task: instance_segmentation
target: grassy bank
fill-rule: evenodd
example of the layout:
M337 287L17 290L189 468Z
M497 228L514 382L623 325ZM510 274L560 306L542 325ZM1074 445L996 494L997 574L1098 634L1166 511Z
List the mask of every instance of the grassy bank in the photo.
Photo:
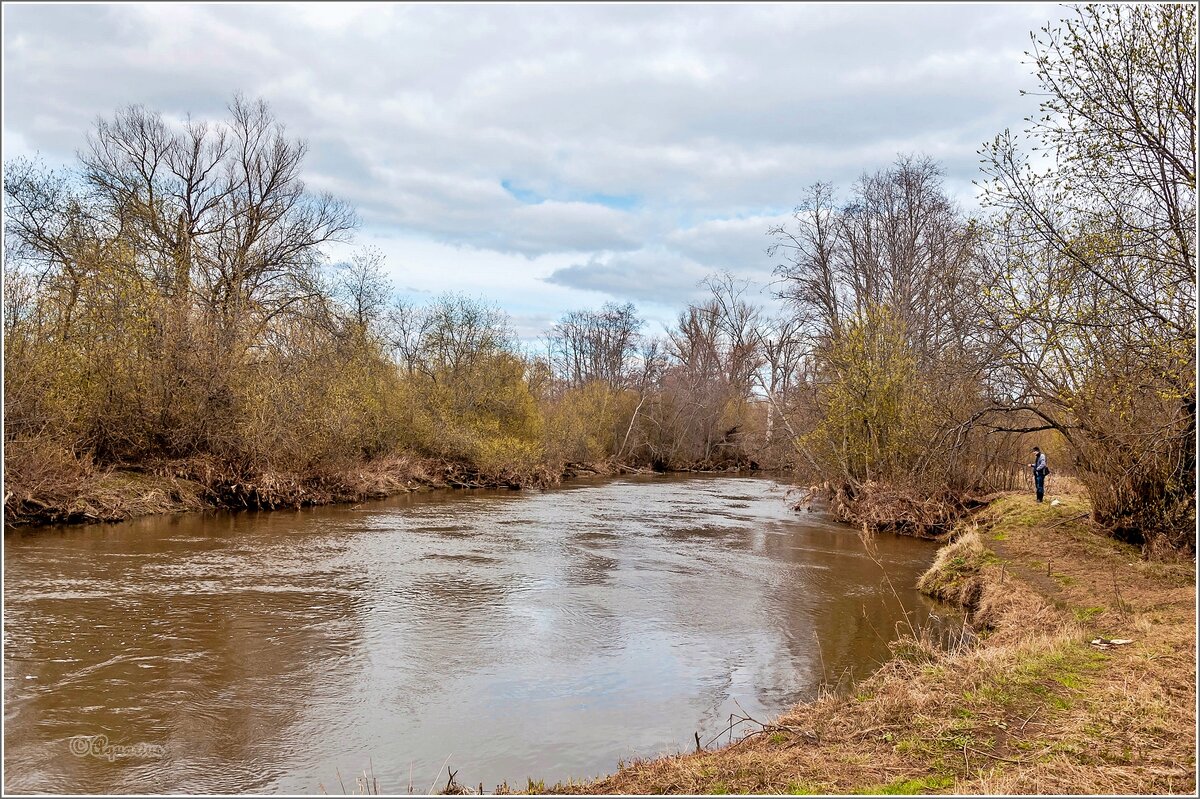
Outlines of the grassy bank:
M831 695L797 707L755 733L724 748L623 764L617 773L596 781L555 785L550 793L996 794L1005 793L1157 794L1195 792L1195 564L1143 561L1136 549L1106 537L1089 521L1090 505L1080 491L1058 495L1059 505L1036 504L1029 495L1004 495L959 527L920 584L926 592L963 606L980 635L976 642L951 654L914 637L895 642L893 660L847 695ZM1097 638L1130 640L1129 644L1093 646Z

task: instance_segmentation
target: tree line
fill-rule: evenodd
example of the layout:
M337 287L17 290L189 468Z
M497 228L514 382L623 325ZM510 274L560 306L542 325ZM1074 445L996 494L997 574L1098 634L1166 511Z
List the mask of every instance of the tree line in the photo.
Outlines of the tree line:
M948 194L940 165L923 155L904 155L844 188L818 182L805 191L790 221L768 231L779 311L750 302L749 285L723 273L706 280L707 298L684 308L663 336L650 336L632 303L564 313L538 347L521 346L502 311L480 299L450 294L420 306L395 300L382 254L366 250L331 268L322 249L350 238L358 223L352 207L304 185L305 144L289 136L264 102L236 97L225 121L173 123L138 105L96 123L74 169L58 173L26 160L6 164L4 337L6 513L113 468L167 468L193 476L217 463L228 479L250 480L269 472L312 473L354 469L403 453L467 467L493 483L551 482L581 464L621 464L662 469L786 468L828 492L843 517L877 527L926 531L947 525L975 495L1012 487L1023 475L1032 441L1087 484L1098 519L1125 537L1156 547L1195 547L1195 11L1183 5L1083 6L1064 24L1035 33L1031 55L1045 97L1025 132L1003 132L981 150L983 213L969 218Z

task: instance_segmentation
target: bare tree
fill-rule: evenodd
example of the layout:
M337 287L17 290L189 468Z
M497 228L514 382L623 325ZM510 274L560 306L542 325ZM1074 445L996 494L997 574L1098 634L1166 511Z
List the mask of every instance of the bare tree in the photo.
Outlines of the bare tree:
M635 307L630 303L620 305L609 302L597 311L576 311L566 314L548 333L548 350L553 371L564 384L573 387L580 387L592 381L599 381L615 388L622 388L633 382L635 373L634 357L639 341L639 331L644 323L637 315Z
M346 305L351 330L364 334L375 329L385 315L393 293L393 285L384 272L385 255L377 249L367 248L353 255L349 261L339 265L336 294Z

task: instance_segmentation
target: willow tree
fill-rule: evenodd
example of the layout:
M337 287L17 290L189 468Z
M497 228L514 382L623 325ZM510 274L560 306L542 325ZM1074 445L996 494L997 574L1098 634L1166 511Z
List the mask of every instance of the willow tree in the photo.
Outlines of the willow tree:
M1043 93L1039 112L1021 138L1007 131L985 148L984 200L998 212L990 248L987 314L1006 349L1005 363L1019 396L1013 406L1035 407L1047 427L1057 428L1072 442L1080 471L1091 492L1097 518L1132 538L1194 546L1196 205L1196 11L1191 5L1111 5L1077 7L1072 18L1034 34L1031 55Z

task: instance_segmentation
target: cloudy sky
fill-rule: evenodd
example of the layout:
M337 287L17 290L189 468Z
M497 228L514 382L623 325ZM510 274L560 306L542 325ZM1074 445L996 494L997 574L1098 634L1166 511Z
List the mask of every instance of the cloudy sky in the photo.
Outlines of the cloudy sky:
M927 153L944 164L948 189L972 208L979 145L1036 109L1019 91L1035 87L1025 58L1030 32L1065 13L1051 4L810 4L648 5L516 4L5 5L3 9L3 157L38 154L48 165L69 165L95 119L137 102L174 117L220 118L235 91L267 100L290 134L310 142L307 183L353 202L363 221L355 245L381 248L398 289L415 299L450 289L492 299L510 312L521 335L532 338L565 311L631 299L656 328L699 291L696 284L707 274L726 269L765 287L772 275L767 227L786 218L806 187L819 179L847 187L860 173L886 167L898 153Z

